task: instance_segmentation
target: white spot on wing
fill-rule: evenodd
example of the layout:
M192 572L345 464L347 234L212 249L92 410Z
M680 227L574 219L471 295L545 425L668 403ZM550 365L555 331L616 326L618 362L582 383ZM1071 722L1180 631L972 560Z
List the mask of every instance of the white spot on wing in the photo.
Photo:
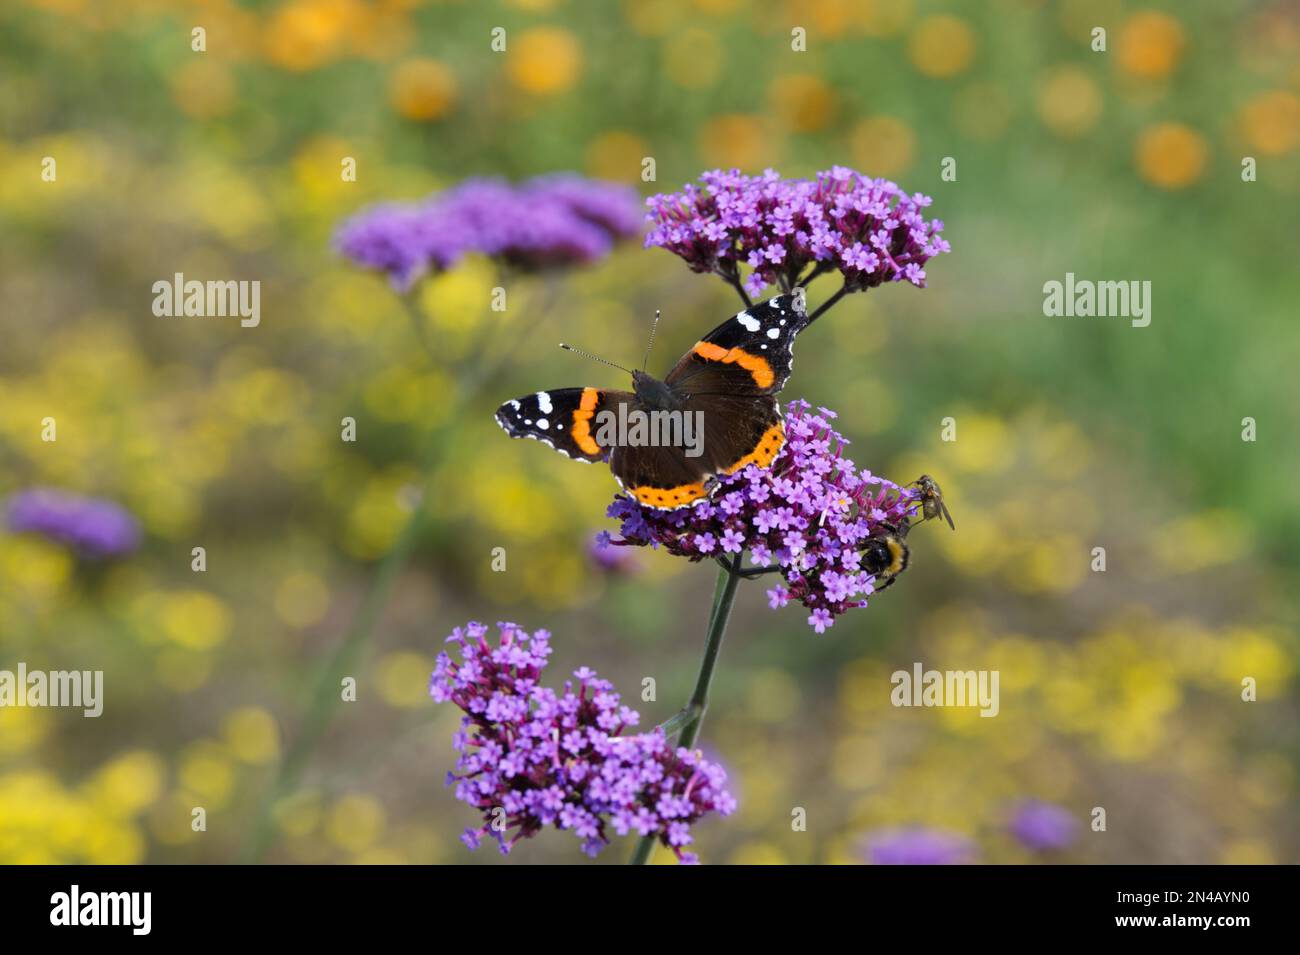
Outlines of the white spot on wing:
M751 332L756 332L760 327L760 322L747 313L743 311L737 314L736 319L745 329Z
M552 413L553 407L550 395L546 391L541 391L536 394L538 402L539 408L544 414Z
M778 338L780 335L780 329L776 327L772 327L767 332L767 337L774 339Z
M548 430L550 426L548 419L542 418L537 420L536 425L539 428L543 430Z

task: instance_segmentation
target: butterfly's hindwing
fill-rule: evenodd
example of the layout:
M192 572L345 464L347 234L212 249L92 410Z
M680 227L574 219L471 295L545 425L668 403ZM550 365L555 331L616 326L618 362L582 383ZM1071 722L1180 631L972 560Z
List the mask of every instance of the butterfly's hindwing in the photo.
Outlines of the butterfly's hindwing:
M708 479L710 475L700 458L688 458L683 448L667 446L621 446L613 451L610 461L611 469L622 487L641 504L657 509L670 510L689 505L708 496L713 489Z

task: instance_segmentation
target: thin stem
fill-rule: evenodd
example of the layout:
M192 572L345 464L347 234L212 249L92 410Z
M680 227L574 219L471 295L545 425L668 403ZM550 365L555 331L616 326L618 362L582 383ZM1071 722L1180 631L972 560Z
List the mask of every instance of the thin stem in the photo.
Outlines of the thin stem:
M813 280L823 274L832 270L833 266L825 262L819 262L813 266L805 276L800 280L796 281L796 285L806 288Z
M736 291L740 297L746 308L752 307L753 303L749 296L744 289L740 281L738 272L734 270L719 273Z
M425 527L427 498L422 495L389 551L381 558L370 585L351 624L339 646L321 668L300 731L282 762L272 783L262 799L242 853L244 861L257 862L270 848L275 838L273 812L277 802L294 790L331 722L340 700L340 681L355 668L394 587ZM502 320L485 324L469 354L473 357L484 353L486 343L504 337L510 344L498 351L495 361L481 362L457 382L446 423L429 431L422 449L416 485L425 490L445 448L444 431L455 424L482 384L502 368L529 333L501 336ZM558 282L546 280L537 319L546 314L557 299ZM412 295L402 299L419 332L424 325ZM437 368L437 353L428 342L430 358ZM541 323L532 321L529 330Z
M709 691L741 575L739 571L742 555L737 554L732 562L720 567L702 660L695 687L686 707L664 725L682 726L678 746L690 749L698 737L707 708ZM639 865L647 863L658 840L658 835L648 835L639 840L629 864Z
M807 325L810 325L820 316L827 311L849 292L849 290L846 283L809 316Z
M414 294L400 296L400 300L413 328L422 348L430 360L435 366L441 363L439 354L434 346L425 323L425 318Z

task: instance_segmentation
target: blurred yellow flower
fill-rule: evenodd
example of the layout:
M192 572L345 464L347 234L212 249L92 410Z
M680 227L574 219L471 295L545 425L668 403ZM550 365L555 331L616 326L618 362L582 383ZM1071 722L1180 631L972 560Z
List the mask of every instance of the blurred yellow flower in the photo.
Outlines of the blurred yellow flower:
M182 65L172 74L170 82L173 99L184 113L196 119L207 119L223 115L229 111L235 100L235 87L229 68L218 60L206 57L200 57Z
M52 726L52 716L48 710L29 707L8 707L0 707L0 755L11 756L32 749L48 735Z
M88 783L87 790L96 799L120 812L129 814L141 811L154 803L160 795L164 779L165 766L161 758L153 753L145 751L134 751L119 756L99 770Z
M197 805L201 805L209 811L222 808L227 804L234 785L234 767L224 747L210 740L200 740L188 745L180 754L177 770L177 780L198 800Z
M1246 139L1252 148L1266 155L1280 155L1292 152L1300 141L1300 97L1287 90L1272 90L1258 95L1245 104L1240 113L1240 123Z
M850 135L850 151L857 169L865 175L876 177L892 176L906 171L912 165L915 148L915 137L910 127L901 121L890 116L875 116L863 120L856 125Z
M427 655L409 651L397 651L384 655L375 665L376 674L380 696L391 706L410 709L427 706L429 682L434 664L433 659Z
M1049 73L1040 84L1036 99L1037 112L1044 124L1062 138L1075 138L1085 133L1095 125L1102 111L1102 98L1097 86L1087 72L1077 66L1061 66Z
M879 37L892 36L898 34L912 16L914 8L914 0L860 0L853 5L854 25L865 35Z
M175 648L168 648L160 651L156 659L154 668L160 682L168 688L180 693L192 692L205 684L211 675L213 664L211 656L205 653Z
M704 123L699 134L699 148L705 167L734 168L753 172L775 161L773 138L767 133L761 120L756 116L731 114L713 117Z
M924 75L937 78L947 78L960 74L969 68L974 57L976 45L974 33L965 21L953 16L942 14L924 17L917 25L913 31L908 44L908 54L915 68Z
M836 99L833 90L815 74L789 74L775 77L769 86L769 101L773 112L791 130L802 133L814 132L823 129L833 120L836 109Z
M437 59L419 58L405 61L399 65L393 73L389 85L390 101L397 112L405 118L417 121L429 121L438 119L450 112L454 105L457 93L457 81L451 70Z
M1158 78L1166 76L1177 66L1185 44L1184 32L1178 20L1162 12L1148 10L1135 13L1123 23L1115 43L1116 62L1121 70L1133 76L1145 78Z
M283 832L292 837L306 837L316 830L321 824L324 817L323 801L320 792L315 790L300 790L278 801L272 809L272 815L277 825Z
M1187 573L1224 565L1240 560L1250 551L1251 543L1249 534L1241 516L1227 509L1215 509L1176 519L1155 529L1150 538L1153 554L1167 569L1175 573Z
M231 615L224 602L208 593L195 590L187 590L164 597L161 604L158 622L167 638L188 649L201 650L212 648L225 640L231 626Z
M329 591L324 581L317 575L307 572L298 571L286 575L276 588L274 602L275 610L280 619L291 626L300 628L312 625L322 619L329 607Z
M275 759L279 753L279 731L274 717L266 710L259 707L249 706L237 709L228 714L223 721L223 735L226 745L235 758L243 762L258 765L265 764Z
M523 31L516 37L512 37L507 48L508 74L513 84L519 89L535 95L551 95L565 92L574 86L582 71L582 51L577 40L569 31L555 27L535 27Z
M1139 173L1148 182L1165 189L1179 189L1190 185L1200 178L1206 165L1208 149L1203 137L1188 126L1174 122L1164 122L1149 127L1142 132L1136 144L1135 159Z
M726 52L713 32L695 27L691 27L669 36L664 42L662 54L663 60L663 74L668 81L686 89L697 90L706 89L715 85L726 65Z
M783 865L788 864L789 860L786 854L778 847L768 842L752 841L743 844L733 852L728 862L733 865Z
M623 15L635 32L645 36L663 36L676 26L686 21L691 12L685 0L623 0L622 7Z
M586 166L588 173L594 177L621 182L640 182L642 160L649 154L647 144L635 134L621 130L612 130L596 135L586 148Z
M326 821L326 833L331 841L344 850L358 852L365 850L381 837L386 823L386 816L383 808L377 800L369 796L352 794L345 796L336 802L329 812Z

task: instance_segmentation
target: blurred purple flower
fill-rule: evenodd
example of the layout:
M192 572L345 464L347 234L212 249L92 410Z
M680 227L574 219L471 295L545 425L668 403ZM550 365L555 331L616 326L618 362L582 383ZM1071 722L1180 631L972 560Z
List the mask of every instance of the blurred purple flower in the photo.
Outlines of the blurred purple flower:
M609 842L608 833L654 835L684 862L697 861L685 847L691 843L690 826L707 813L731 814L736 802L724 788L726 773L696 752L670 746L661 730L623 737L623 730L639 723L639 713L622 704L612 685L584 667L558 692L538 685L551 651L546 630L530 635L512 623L501 623L495 647L487 638L488 627L475 621L455 630L447 642L459 644L462 661L457 664L446 651L439 655L429 690L435 702L453 702L466 713L453 744L460 755L447 783L455 782L457 798L483 811L484 826L466 830L462 840L473 850L486 835L496 839L503 853L548 826L571 831L582 841L584 851L594 856Z
M362 211L345 222L334 237L337 250L358 265L386 272L397 291L406 292L423 273L451 268L466 254L482 254L518 268L532 270L594 261L609 252L615 240L630 237L639 231L636 193L628 187L566 174L544 176L515 186L498 179L470 179L451 189L418 202L381 204Z
M87 557L104 558L126 555L137 547L141 536L138 522L125 508L106 500L80 496L49 488L36 488L14 494L7 501L7 523L12 532L33 532L70 545Z
M1027 849L1046 852L1066 850L1075 841L1080 831L1080 822L1072 813L1060 806L1036 800L1026 800L1018 805L1013 812L1009 825L1010 832Z
M920 211L930 205L932 199L919 193L909 196L893 181L869 178L840 166L818 173L813 180L785 179L769 168L761 177L714 170L699 177L704 187L687 184L680 193L655 195L647 200L652 228L645 240L646 247L662 247L681 257L693 271L716 273L738 283L742 264L753 269L743 286L755 297L769 284L779 284L784 291L807 282L816 274L839 270L849 291L860 291L890 281L907 281L919 287L925 286L925 262L951 248L942 237L943 221L925 219Z
M659 546L693 561L748 550L755 565L779 565L784 583L767 592L773 610L794 598L810 610L809 625L820 634L849 609L865 607L875 579L859 565L866 541L881 529L906 523L917 506L917 492L858 469L842 452L847 441L830 426L835 413L823 408L813 414L807 401L790 401L785 421L786 443L768 470L753 465L721 479L712 497L687 508L668 511L647 508L626 495L617 495L606 514L621 521L620 533L627 544Z
M592 540L588 548L589 557L598 568L612 575L628 575L637 572L640 568L634 552L628 547L613 543L610 534L606 531L600 531Z
M951 865L973 863L975 856L975 846L968 838L954 833L917 827L912 828L881 831L868 837L865 848L866 857L873 865Z

